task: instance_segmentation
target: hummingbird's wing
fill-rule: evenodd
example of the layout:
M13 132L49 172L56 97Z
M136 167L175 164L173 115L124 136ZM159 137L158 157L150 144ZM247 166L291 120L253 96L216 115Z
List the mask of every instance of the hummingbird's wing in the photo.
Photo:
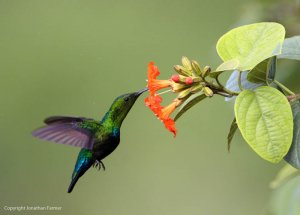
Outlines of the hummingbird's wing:
M79 117L73 117L53 116L55 117L50 117L44 120L47 125L32 132L32 135L36 137L41 139L63 144L75 146L83 148L92 149L94 141L93 140L93 130L89 129L90 128L97 127L98 123L100 127L100 125L97 121L90 119Z
M46 118L44 121L44 123L50 125L48 124L61 123L66 123L83 122L85 120L94 120L91 118L80 117L64 116L53 116Z

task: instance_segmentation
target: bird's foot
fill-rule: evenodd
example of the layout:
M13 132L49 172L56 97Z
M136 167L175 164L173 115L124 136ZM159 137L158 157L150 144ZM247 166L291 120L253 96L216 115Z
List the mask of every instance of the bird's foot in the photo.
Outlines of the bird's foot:
M99 171L101 169L102 167L105 172L105 166L103 162L101 161L96 160L94 164L93 165L94 168L98 168Z

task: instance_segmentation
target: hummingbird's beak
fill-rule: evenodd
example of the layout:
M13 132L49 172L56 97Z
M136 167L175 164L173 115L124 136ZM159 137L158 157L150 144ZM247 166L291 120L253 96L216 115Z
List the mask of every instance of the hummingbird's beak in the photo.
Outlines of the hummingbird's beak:
M141 95L143 93L149 90L148 89L147 87L135 93L136 98L137 97Z

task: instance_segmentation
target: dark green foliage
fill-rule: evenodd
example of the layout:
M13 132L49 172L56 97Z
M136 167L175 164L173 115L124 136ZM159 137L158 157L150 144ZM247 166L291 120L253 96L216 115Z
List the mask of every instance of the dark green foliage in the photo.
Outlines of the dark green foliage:
M293 139L291 147L288 153L285 157L284 159L295 168L300 169L300 104L297 100L292 106L292 107L294 122Z
M227 139L227 143L228 151L230 151L230 148L232 140L236 131L237 131L238 127L237 123L236 122L236 118L234 118L231 124L229 133L228 134Z

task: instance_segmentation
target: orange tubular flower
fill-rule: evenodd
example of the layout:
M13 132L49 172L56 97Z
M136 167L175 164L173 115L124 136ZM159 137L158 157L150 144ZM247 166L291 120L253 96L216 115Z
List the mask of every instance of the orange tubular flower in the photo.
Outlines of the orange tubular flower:
M165 107L161 106L162 98L155 92L157 91L164 88L171 87L171 86L173 82L172 80L158 80L156 79L157 77L160 73L158 69L154 64L153 62L150 62L148 66L148 87L150 92L150 96L145 99L145 103L164 124L166 128L174 134L174 138L176 135L176 129L174 120L170 118L171 113L173 112L180 103L181 102L177 99L176 99L169 105Z
M150 62L148 66L148 86L150 93L150 95L155 95L158 90L171 86L172 82L171 80L158 80L156 79L157 77L160 73L157 67L157 66L154 65L154 62Z
M163 121L163 122L166 128L173 133L174 137L176 137L177 129L176 131L175 123L173 119L170 118Z
M170 118L170 116L172 113L181 102L177 99L174 99L172 103L162 109L160 115L158 116L162 121L167 129L173 133L175 138L177 130L176 129L174 120Z
M175 121L170 117L177 107L184 103L188 105L188 99L192 95L196 93L201 92L207 97L212 97L214 93L221 93L228 94L223 89L221 85L215 89L211 89L211 87L215 87L210 81L206 81L205 78L211 70L209 66L207 66L202 70L199 65L196 61L191 61L186 57L182 57L182 65L175 65L174 69L177 74L173 74L168 80L158 80L157 78L160 74L157 65L156 67L152 61L148 65L148 80L149 97L145 98L145 103L164 124L166 128L174 134L174 138L176 136L176 132ZM170 88L163 93L171 91L175 94L177 94L176 98L172 101L173 102L165 107L161 105L162 99L157 92L158 91L165 88ZM177 119L181 116L182 112L178 112Z
M162 98L158 95L151 96L151 94L149 97L145 98L145 102L146 106L148 106L157 116L161 114L160 113L163 107L159 104L162 102Z
M180 103L181 102L177 99L174 99L172 103L162 109L161 113L161 117L162 119L166 119L169 118L169 117L176 108Z

